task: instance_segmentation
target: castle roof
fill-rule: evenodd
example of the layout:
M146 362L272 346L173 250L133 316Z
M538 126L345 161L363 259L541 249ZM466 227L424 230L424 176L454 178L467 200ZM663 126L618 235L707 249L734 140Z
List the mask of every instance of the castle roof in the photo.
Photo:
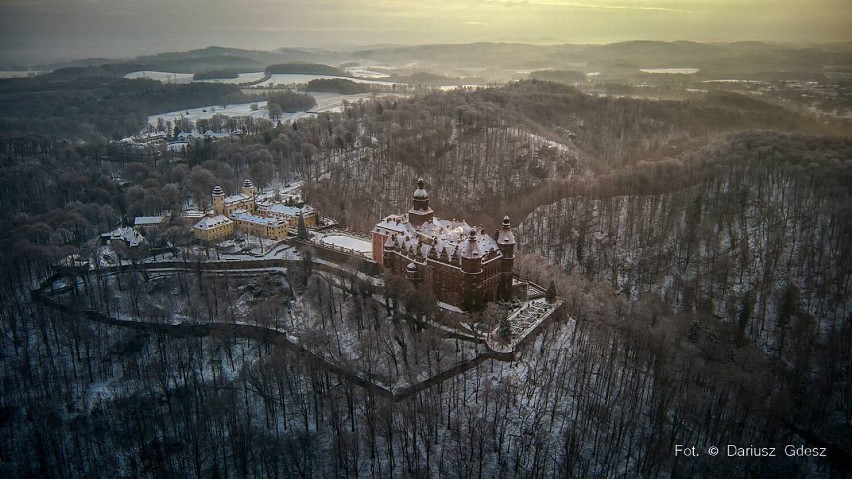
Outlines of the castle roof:
M251 214L243 210L238 210L232 213L232 217L237 220L244 221L255 224L271 227L280 226L286 224L284 220L274 217L263 217Z
M125 242L128 246L135 247L145 242L145 238L138 232L131 227L119 227L112 231L101 235L101 237L109 241L113 241L120 240Z
M212 193L212 195L217 196L224 196L224 192L220 185L216 185L213 190Z
M428 193L425 189L425 182L423 178L418 179L418 189L414 193L414 199L428 199L429 197Z
M515 238L513 233L511 229L511 225L510 220L508 215L506 215L503 220L503 224L502 229L498 231L497 240L498 244L503 245L503 244L510 245L515 244Z
M203 218L194 225L193 228L204 230L208 230L224 225L234 222L232 220L223 215L215 215L213 216L207 216Z
M246 178L243 183L242 186L244 188L253 188L253 185L250 179Z
M473 228L464 221L446 220L436 218L416 228L402 215L391 215L375 226L374 232L388 236L384 247L397 247L400 251L425 257L429 256L433 251L439 261L447 261L457 257L478 258L498 257L502 256L495 240L480 229ZM469 241L472 233L474 241Z
M267 212L274 213L291 217L295 217L299 215L299 208L293 206L289 206L279 203L264 203L260 206L262 210ZM310 214L315 210L306 204L302 210L303 214Z
M253 200L250 196L243 194L235 194L237 195L232 195L225 198L224 201L226 205L230 205L245 202Z

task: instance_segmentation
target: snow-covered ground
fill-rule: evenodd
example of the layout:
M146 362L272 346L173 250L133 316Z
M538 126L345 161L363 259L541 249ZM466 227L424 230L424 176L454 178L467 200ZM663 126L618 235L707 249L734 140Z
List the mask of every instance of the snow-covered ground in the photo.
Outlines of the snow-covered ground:
M347 68L346 71L351 74L357 77L369 79L380 79L389 77L387 73L372 70L361 67L356 67L354 68Z
M372 252L372 245L369 241L351 236L341 235L329 235L320 239L321 243L340 247L357 251L368 254Z
M265 77L265 72L251 72L249 73L242 73L238 74L237 78L222 78L218 79L196 80L198 81L202 81L218 83L235 84L241 84L252 83L260 80Z
M317 79L344 79L352 81L356 83L361 83L387 86L400 85L400 83L370 79L357 78L328 75L296 74L273 74L268 80L251 86L259 88L268 88L276 86L284 86L298 84L307 84L309 81Z
M162 71L137 71L126 74L123 78L132 79L146 78L159 81L163 83L189 83L193 81L193 74L189 73L161 72Z
M157 125L159 118L172 122L181 117L193 122L202 119L209 119L218 114L230 117L250 117L267 119L271 121L267 107L267 100L254 102L224 105L212 105L157 114L148 117L148 123L153 126ZM317 100L317 105L307 112L283 113L280 120L285 123L321 112L341 112L344 100L351 103L375 97L395 95L391 93L369 93L350 95L320 92L321 93L309 93ZM251 104L257 104L257 110L251 110Z
M258 101L258 102L227 105L213 105L152 115L148 117L148 123L156 127L159 117L166 121L174 121L182 116L189 121L194 122L200 119L208 119L218 114L230 117L250 117L269 119L269 115L266 101ZM252 110L251 105L257 104L257 110ZM297 114L283 114L282 117L284 117Z
M657 74L693 74L697 73L701 69L695 68L654 68L652 69L640 69L640 71L644 73Z
M42 72L37 71L15 70L2 70L0 73L0 79L15 78L22 78L34 76Z
M237 84L242 84L255 82L264 78L265 72L251 72L238 74L237 78L225 78L198 80L193 79L194 75L191 73L184 73L153 71L137 71L126 74L123 78L132 79L145 78L159 81L163 83L179 83L202 82Z
M458 89L471 89L484 88L484 85L478 85L469 84L465 85L445 85L439 87L441 91L450 91Z

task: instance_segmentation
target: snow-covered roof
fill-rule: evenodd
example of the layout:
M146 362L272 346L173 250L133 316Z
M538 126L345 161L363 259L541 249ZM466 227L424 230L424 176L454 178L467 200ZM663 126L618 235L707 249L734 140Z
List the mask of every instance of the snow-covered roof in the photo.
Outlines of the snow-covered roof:
M189 209L184 211L181 215L182 217L187 218L201 218L205 216L205 214L203 211L195 209Z
M145 238L131 227L119 227L112 231L101 235L101 237L106 239L108 241L122 240L130 246L133 247L137 246L145 242Z
M217 132L213 132L213 131L208 129L208 130L204 132L203 136L207 138L215 139L228 138L230 135L227 133Z
M194 132L182 132L177 135L178 138L183 140L190 139L203 139L204 135L200 133Z
M418 187L414 193L414 199L429 199L428 193L425 189L425 182L423 178L418 179Z
M192 227L195 228L205 230L211 229L234 222L232 220L223 215L216 215L214 216L207 216L203 218Z
M251 223L272 227L286 225L285 221L279 218L271 217L263 217L251 214L243 210L239 210L232 213L232 217L237 220L245 221Z
M243 194L230 195L232 196L225 197L224 201L226 205L229 205L249 201L252 199L250 196Z
M490 259L502 256L495 240L479 228L473 228L463 221L447 220L435 218L430 222L426 222L418 228L414 228L404 217L397 215L391 215L381 222L377 224L373 231L388 236L384 246L388 248L396 248L405 253L417 255L425 258L434 253L433 258L443 261L451 261L462 257ZM470 234L472 230L474 241L470 241Z
M139 226L158 225L165 222L166 218L163 216L140 216L135 218L134 223L135 226Z
M409 234L409 236L414 236L416 232L415 228L409 223L407 217L404 215L390 215L376 225L373 230L375 232L383 235L400 234Z
M499 230L497 240L497 244L515 244L515 238L513 233L511 229L511 225L510 220L508 215L503 218L503 227Z
M299 208L292 206L288 206L281 203L263 203L260 209L267 212L294 217L298 216L299 212ZM309 214L314 212L313 208L307 205L303 209L303 214Z

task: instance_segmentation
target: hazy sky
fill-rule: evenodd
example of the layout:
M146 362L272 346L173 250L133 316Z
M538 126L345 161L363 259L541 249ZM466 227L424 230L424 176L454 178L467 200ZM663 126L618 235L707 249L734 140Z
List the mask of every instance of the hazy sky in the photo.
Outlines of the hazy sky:
M604 43L636 39L712 41L760 40L796 43L852 41L852 0L419 0L0 0L0 64L27 63L89 57L126 57L165 51L181 51L213 45L266 49L291 46L341 49L354 46L384 43L410 44L485 41L543 43Z

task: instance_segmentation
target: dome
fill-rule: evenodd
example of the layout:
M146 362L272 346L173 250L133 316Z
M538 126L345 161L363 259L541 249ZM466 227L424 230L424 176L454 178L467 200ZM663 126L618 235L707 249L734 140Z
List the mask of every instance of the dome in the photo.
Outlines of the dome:
M243 183L242 187L245 188L253 188L253 185L250 179L246 178Z
M414 193L414 199L428 199L428 193L425 189L425 182L423 178L418 179L418 189Z
M406 267L407 271L409 271L413 272L417 270L417 266L414 262L410 262Z
M502 223L504 228L510 228L511 226L510 219L508 215L505 215L503 219L503 223Z
M224 192L220 185L216 185L213 190L212 193L212 195L217 196L224 196Z

